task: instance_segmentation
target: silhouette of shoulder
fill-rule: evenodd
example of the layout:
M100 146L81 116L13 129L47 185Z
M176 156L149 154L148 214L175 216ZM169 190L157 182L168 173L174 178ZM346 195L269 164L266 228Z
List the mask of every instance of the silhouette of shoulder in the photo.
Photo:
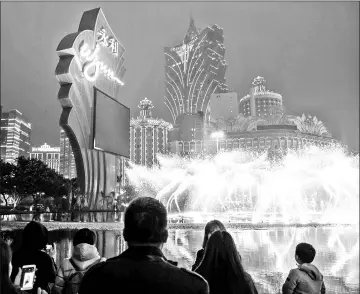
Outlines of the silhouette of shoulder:
M202 276L197 273L184 268L180 268L181 271L185 273L190 277L195 279L196 280L201 281L205 281L206 283L206 281Z
M106 266L106 262L107 260L105 261L100 261L97 263L93 265L87 270L86 275L88 275L94 272L95 270L95 272L102 269Z
M207 282L202 276L197 273L184 268L177 268L182 274L184 276L182 279L186 284L191 285L191 283L194 287L200 291L199 293L208 293L209 291L208 284Z
M130 293L132 294L143 293L148 290L154 291L159 294L168 293L178 294L185 293L207 294L209 290L206 280L196 273L173 265L159 256L147 256L145 259L138 256L130 256L119 255L97 264L92 267L86 274L80 287L79 294L86 294L99 293L102 291L110 291L111 288L116 287L121 284L122 293Z

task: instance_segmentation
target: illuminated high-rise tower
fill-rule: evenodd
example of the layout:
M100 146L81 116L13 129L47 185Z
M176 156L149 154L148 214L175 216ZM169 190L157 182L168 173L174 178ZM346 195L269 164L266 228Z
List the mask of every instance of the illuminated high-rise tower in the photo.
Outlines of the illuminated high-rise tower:
M75 178L77 177L75 160L73 152L70 143L69 139L66 135L65 131L62 128L60 131L60 174L61 174L66 178L71 178L69 179Z
M224 93L228 92L225 76L227 65L224 59L225 52L223 30L218 25L209 26L202 30L196 28L193 18L191 18L189 27L181 44L171 47L165 47L164 51L165 55L165 103L171 114L173 121L176 126L180 126L180 132L183 138L190 139L195 128L194 126L183 128L179 125L188 126L182 122L188 120L207 122L209 117L209 102L211 94L216 93Z
M14 163L16 159L21 156L28 157L30 149L31 125L29 121L19 110L14 109L7 112L2 113L1 118L1 127L0 140L1 146L0 150L1 158L6 162Z

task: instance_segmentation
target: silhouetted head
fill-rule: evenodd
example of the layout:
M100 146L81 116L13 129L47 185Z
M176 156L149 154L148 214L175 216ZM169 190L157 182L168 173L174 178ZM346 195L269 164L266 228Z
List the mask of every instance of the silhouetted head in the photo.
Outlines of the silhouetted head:
M167 224L167 211L163 204L159 201L151 197L138 197L131 202L125 211L124 222L124 229L123 233L124 239L128 242L129 246L144 245L160 245L166 242L168 237Z
M237 250L236 246L232 237L227 231L221 231L217 230L211 235L207 243L202 261L198 268L195 271L204 277L209 282L210 292L221 293L248 293L249 285L246 281L245 277L245 273L241 263L241 257Z
M296 261L300 264L305 263L310 263L314 260L316 253L316 251L312 245L307 243L299 243L296 247L295 253L295 257Z
M73 240L73 246L77 246L78 244L85 243L91 245L95 245L96 241L96 236L95 232L87 228L85 228L78 230L75 234Z
M225 226L218 220L212 220L207 223L205 227L204 237L202 247L205 249L207 242L212 233L213 233L216 231L226 231Z
M32 221L26 225L23 231L22 244L22 248L29 250L40 250L45 249L46 245L48 242L48 231L46 227L40 223L38 222Z
M223 265L233 261L234 262L242 262L231 234L224 230L218 230L213 232L210 237L207 243L205 251L204 258L205 260L205 255L215 264L219 265Z

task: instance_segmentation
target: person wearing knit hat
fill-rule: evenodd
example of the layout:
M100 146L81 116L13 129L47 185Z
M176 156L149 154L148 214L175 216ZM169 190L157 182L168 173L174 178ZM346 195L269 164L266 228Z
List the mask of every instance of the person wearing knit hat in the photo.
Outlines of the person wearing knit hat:
M75 233L73 241L73 246L75 247L79 244L83 243L91 245L95 245L96 241L96 236L95 232L87 228L82 228L84 229L81 229Z

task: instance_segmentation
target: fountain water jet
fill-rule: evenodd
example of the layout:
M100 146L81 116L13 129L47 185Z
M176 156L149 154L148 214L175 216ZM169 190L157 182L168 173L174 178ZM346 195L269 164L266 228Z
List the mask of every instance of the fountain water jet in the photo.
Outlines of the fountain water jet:
M213 157L207 157L188 159L172 156L158 155L159 166L148 168L142 166L132 165L127 171L130 183L134 185L146 195L150 195L159 199L165 204L169 212L180 213L199 213L203 215L211 215L219 217L230 217L236 221L243 221L246 215L252 223L266 222L275 223L326 223L355 224L359 222L359 156L347 156L342 148L334 147L328 147L322 148L311 146L305 149L297 151L290 150L279 163L273 164L268 161L266 153L260 154L240 150L220 153Z

